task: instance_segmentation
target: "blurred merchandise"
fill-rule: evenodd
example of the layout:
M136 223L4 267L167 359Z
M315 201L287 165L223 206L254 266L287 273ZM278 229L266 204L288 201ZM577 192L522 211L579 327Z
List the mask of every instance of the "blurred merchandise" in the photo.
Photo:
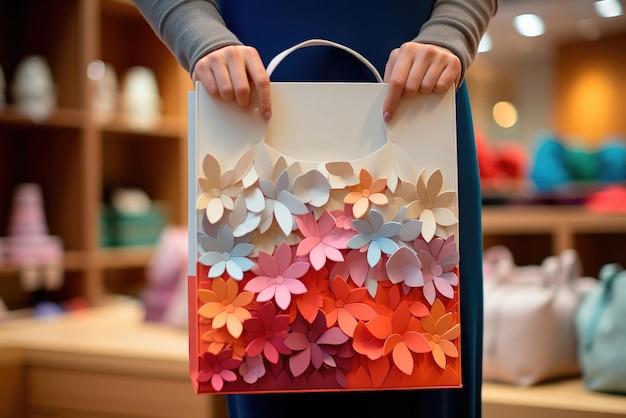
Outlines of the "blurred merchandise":
M17 110L22 114L35 122L40 122L44 120L56 109L57 103L56 91L49 65L44 57L37 55L28 55L18 65L12 87L12 95L17 106Z
M484 252L484 338L483 377L485 381L503 382L519 386L532 386L542 382L581 375L576 352L575 316L581 299L595 284L595 279L581 277L581 269L578 254L573 250L565 250L560 255L546 258L541 265L516 266L510 250L503 246L493 246Z
M154 128L161 116L161 99L159 94L159 90L155 74L151 69L141 66L134 66L129 69L125 76L122 91L122 106L128 125L134 128L141 129L147 129Z
M601 144L600 148L597 154L598 164L598 176L600 181L608 183L626 182L626 139L620 139L616 137L608 140Z
M157 202L153 202L144 191L134 188L118 188L113 191L110 204L103 204L101 211L101 245L106 247L111 246L129 246L152 245L156 244L167 221L167 212L165 206Z
M600 213L619 213L626 214L626 187L619 185L609 185L599 191L592 193L588 198L586 202L586 206L590 211Z
M162 322L180 328L187 328L188 319L187 300L188 296L187 281L188 238L186 228L169 226L165 228L160 238L147 269L148 284L142 294L142 299L146 309L145 321Z
M40 186L34 183L25 183L17 186L14 193L12 210L8 228L8 236L5 240L7 257L8 262L21 270L21 283L23 288L28 291L47 290L55 290L61 287L63 278L63 244L59 237L49 235L45 217L42 193Z
M533 162L530 177L535 187L541 192L557 189L565 187L571 183L572 177L568 170L566 159L566 150L564 145L557 137L550 133L546 132L539 134L533 154Z
M112 65L99 60L94 60L88 66L88 77L93 88L93 94L92 109L96 121L101 124L110 123L118 112L119 94L119 85L117 76L115 70Z
M578 335L578 349L583 379L586 388L593 391L626 394L626 271L619 264L607 264L601 268L599 275L600 282L583 300L579 308L576 319L576 327Z

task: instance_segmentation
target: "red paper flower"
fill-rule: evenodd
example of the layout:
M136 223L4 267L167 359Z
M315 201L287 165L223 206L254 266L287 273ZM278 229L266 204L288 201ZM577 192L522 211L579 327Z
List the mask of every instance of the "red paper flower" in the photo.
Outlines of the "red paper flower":
M244 322L244 333L245 339L248 344L246 350L247 355L253 357L263 354L266 359L275 365L278 362L279 354L291 354L291 350L285 345L284 340L287 337L289 329L289 316L285 314L280 315L276 315L276 309L272 303L266 303L253 317Z
M367 289L361 287L351 289L345 280L338 276L331 282L331 289L334 297L323 297L323 310L326 315L326 326L330 328L337 323L342 331L347 335L352 337L358 321L368 321L372 319L377 315L375 310L367 304L363 303L367 296Z
M207 352L199 356L199 370L197 380L202 383L210 382L214 390L218 392L222 390L225 382L233 382L237 380L237 375L232 371L241 365L241 360L232 358L232 350L223 350L217 355Z
M414 360L411 353L426 353L432 350L428 340L419 332L420 326L418 320L411 315L408 302L402 301L394 311L392 316L380 316L366 323L360 322L355 329L353 346L355 350L373 360L378 359L391 353L394 365L407 375L412 375L414 367Z

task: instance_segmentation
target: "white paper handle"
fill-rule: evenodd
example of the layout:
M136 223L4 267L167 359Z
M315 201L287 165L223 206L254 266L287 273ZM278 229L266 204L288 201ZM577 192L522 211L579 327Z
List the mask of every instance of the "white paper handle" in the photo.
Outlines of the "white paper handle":
M352 55L368 67L374 75L379 83L383 83L383 79L377 69L362 55L350 48L341 44L331 41L323 39L311 39L295 45L285 50L274 57L268 65L266 70L269 77L270 77L276 68L282 61L282 60L295 51L302 48L312 46L329 46L344 50Z

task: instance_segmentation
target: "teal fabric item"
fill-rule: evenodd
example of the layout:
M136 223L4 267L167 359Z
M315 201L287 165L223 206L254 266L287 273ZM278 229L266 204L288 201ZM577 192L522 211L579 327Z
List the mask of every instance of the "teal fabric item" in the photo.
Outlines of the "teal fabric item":
M583 378L586 388L593 391L626 394L626 271L619 264L607 264L600 270L600 281L597 287L585 296L578 310L576 320L576 326L579 342L579 356Z
M615 139L604 142L597 153L598 167L599 173L598 171L599 180L608 183L626 182L626 139L615 138Z
M535 187L541 192L550 191L566 187L569 185L572 179L567 166L567 150L559 139L550 133L539 133L536 141L533 154L533 162L530 177Z

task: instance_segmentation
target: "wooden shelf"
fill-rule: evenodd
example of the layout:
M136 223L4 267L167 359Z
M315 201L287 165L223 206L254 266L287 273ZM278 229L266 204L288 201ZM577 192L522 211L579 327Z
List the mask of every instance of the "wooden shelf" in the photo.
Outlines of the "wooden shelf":
M580 206L501 206L501 207L484 207L482 222L484 247L501 244L510 247L518 264L538 264L548 255L558 254L566 249L575 249L579 254L586 275L595 276L603 264L617 262L626 264L626 254L621 250L626 242L626 214L614 213L594 213Z
M503 417L512 418L530 417L539 418L610 418L614 418L626 416L626 396L615 395L592 392L585 389L583 381L578 379L553 382L527 388L522 388L508 385L492 383L483 383L483 400L484 418L499 418Z
M192 87L189 77L129 0L69 0L42 3L34 0L0 3L0 39L12 39L0 47L0 61L8 86L12 83L21 60L28 55L39 55L49 63L59 107L46 119L37 123L20 114L10 93L7 106L0 111L0 237L6 236L14 189L21 183L32 182L41 186L49 232L62 239L66 251L64 261L64 288L49 296L59 303L71 298L85 298L93 305L99 305L111 291L137 296L146 282L145 268L150 259L152 248L100 249L100 209L112 189L119 187L134 187L143 189L150 198L167 208L167 224L184 225L186 221L187 130L186 121L187 91ZM162 119L150 129L138 129L128 124L122 111L109 123L101 124L92 112L95 95L93 81L88 78L86 69L93 60L103 60L115 70L121 94L126 73L133 66L144 66L154 70L162 103ZM0 268L0 295L12 309L25 309L33 298L19 287L19 268L4 264Z

